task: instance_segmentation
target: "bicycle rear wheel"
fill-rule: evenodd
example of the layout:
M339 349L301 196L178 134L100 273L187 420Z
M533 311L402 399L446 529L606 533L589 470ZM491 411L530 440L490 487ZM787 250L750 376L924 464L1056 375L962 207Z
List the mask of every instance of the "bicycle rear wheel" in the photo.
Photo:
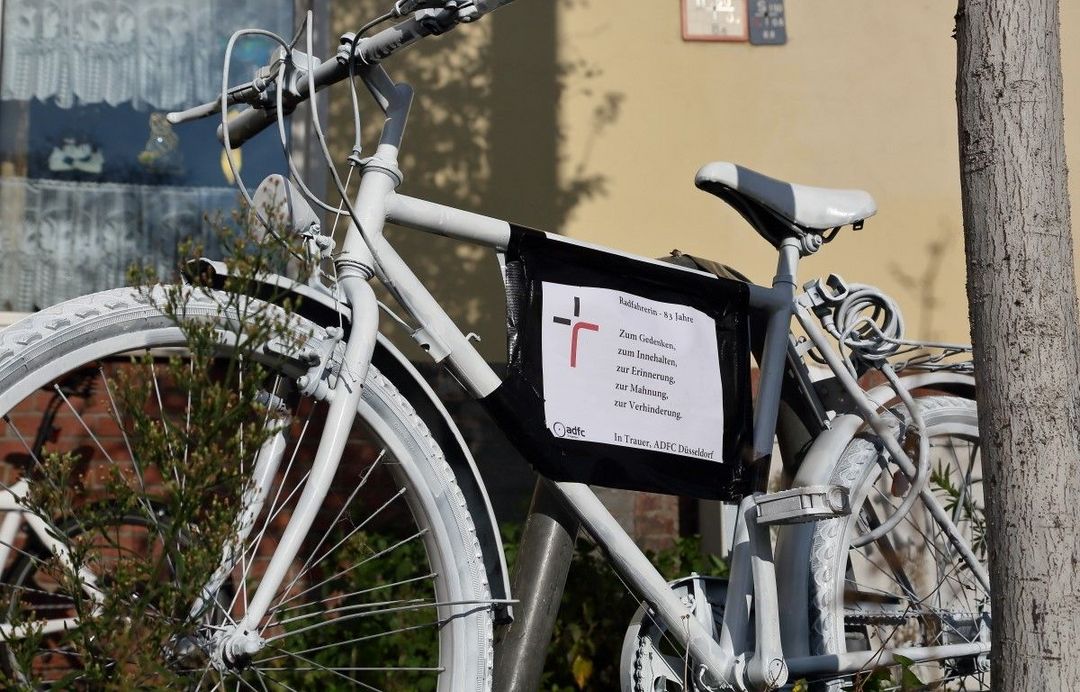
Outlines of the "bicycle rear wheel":
M850 548L852 540L883 522L900 503L907 490L905 479L886 468L880 443L869 437L854 439L837 463L830 483L849 487L852 511L849 516L818 522L814 528L810 566L811 645L815 654L839 654L902 647L926 647L970 643L989 643L991 621L989 596L930 515L921 498L900 525L880 540L860 548ZM952 397L927 397L917 399L930 441L932 474L929 489L985 566L983 479L975 404L969 400ZM872 676L877 689L906 688L989 689L989 674L985 657L974 656L921 663L831 680L822 686L828 689L859 688ZM911 424L906 409L895 410L903 426Z
M196 404L175 367L184 367L184 335L174 322L129 289L85 296L34 315L0 333L0 494L4 510L0 526L1 670L10 683L36 687L96 687L101 686L268 689L488 690L492 653L491 602L476 531L452 472L426 427L388 379L371 367L346 453L328 498L260 628L266 647L247 659L223 659L215 636L241 617L302 490L320 432L324 400L299 395L293 383L300 372L273 353L258 351L255 363L214 375L224 381L260 372L267 403L259 420L236 421L255 431L273 416L288 443L243 546L230 553L221 534L207 534L214 511L226 513L234 525L245 501L214 486L204 489L193 511L181 491L208 482L185 468L236 468L250 477L256 450L198 466L182 429ZM222 293L190 291L184 317L209 323L222 334L221 358L226 362L231 348L227 337L245 318ZM244 309L266 310L300 341L319 345L328 341L327 331L270 305L241 300ZM170 465L146 463L132 419L150 417L173 455ZM32 512L22 481L49 493L50 465L64 465L68 486L52 488L64 510L46 515L38 498ZM226 552L234 556L220 585L193 607ZM144 387L144 400L120 392L136 380ZM64 559L78 566L74 581Z

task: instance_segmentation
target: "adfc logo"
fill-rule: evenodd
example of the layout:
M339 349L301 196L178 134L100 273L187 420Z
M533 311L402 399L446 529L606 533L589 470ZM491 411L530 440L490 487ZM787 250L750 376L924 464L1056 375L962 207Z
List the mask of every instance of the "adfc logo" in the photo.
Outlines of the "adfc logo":
M579 331L584 330L596 332L599 331L599 325L589 322L582 321L577 319L580 315L580 298L575 295L574 302L573 319L555 316L552 320L556 323L571 326L571 335L569 363L571 368L576 368L576 359Z

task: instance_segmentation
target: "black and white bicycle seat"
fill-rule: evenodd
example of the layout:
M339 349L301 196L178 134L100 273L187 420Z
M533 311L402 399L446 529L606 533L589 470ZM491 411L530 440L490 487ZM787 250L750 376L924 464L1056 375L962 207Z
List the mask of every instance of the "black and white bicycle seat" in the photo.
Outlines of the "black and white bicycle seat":
M860 223L877 212L876 203L870 194L862 190L821 188L790 183L769 177L742 166L727 162L712 162L702 167L696 174L695 183L698 188L716 195L736 208L753 223L747 212L758 206L763 207L784 220L804 229L813 230L825 230Z

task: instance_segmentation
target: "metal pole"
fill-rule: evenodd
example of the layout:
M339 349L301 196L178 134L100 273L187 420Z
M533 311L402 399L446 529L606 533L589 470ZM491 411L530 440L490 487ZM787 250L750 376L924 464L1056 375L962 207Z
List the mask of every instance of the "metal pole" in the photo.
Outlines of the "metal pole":
M538 477L512 576L512 592L517 602L514 608L514 621L498 630L495 648L494 689L503 692L537 692L541 675L568 572L579 527L577 519L565 506L547 480Z

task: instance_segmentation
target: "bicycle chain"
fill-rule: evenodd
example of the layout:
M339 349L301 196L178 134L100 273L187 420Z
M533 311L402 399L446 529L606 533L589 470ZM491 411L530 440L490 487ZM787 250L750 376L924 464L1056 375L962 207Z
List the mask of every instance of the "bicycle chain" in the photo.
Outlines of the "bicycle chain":
M898 611L894 613L885 612L873 613L845 613L844 618L845 624L862 625L900 625L910 620L918 618L918 614L905 611Z
M844 615L844 624L865 625L899 625L911 620L915 620L928 615L938 618L942 618L941 614L923 611L906 610L904 611L870 613L866 612L849 612ZM951 618L956 622L961 622L967 620L974 622L978 619L978 615L971 613L950 613Z

